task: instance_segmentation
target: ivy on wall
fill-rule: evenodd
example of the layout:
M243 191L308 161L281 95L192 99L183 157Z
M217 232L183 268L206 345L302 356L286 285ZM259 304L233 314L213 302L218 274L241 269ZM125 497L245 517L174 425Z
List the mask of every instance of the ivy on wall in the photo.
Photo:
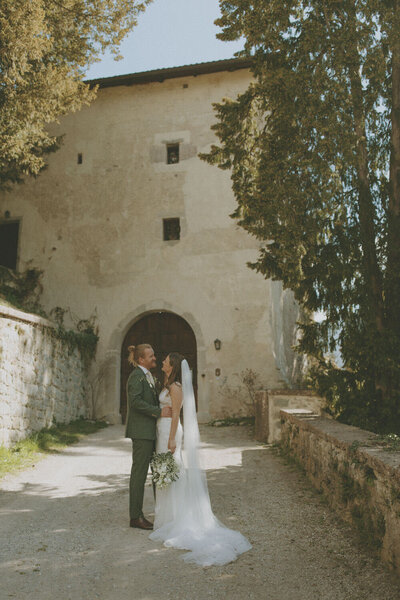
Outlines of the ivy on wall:
M35 268L29 268L22 272L17 272L0 265L0 298L4 300L6 304L25 311L34 313L44 317L46 316L40 304L40 299L43 289L41 282L43 271Z
M73 315L69 309L64 309L60 307L55 307L50 312L50 318L56 322L58 327L54 329L52 335L63 342L71 353L76 348L78 349L82 358L85 367L87 370L95 356L98 340L98 326L96 313L94 313L87 319L78 319ZM75 325L75 329L67 329L64 325L64 319L67 312Z
M80 319L73 315L70 310L59 307L52 308L48 316L39 302L43 289L41 282L43 271L35 268L29 268L19 273L0 265L0 301L9 306L50 319L56 323L57 327L51 330L51 335L62 342L71 354L77 348L81 356L86 370L95 356L98 340L98 325L96 312L87 319ZM70 319L75 329L65 327L64 318L68 312Z

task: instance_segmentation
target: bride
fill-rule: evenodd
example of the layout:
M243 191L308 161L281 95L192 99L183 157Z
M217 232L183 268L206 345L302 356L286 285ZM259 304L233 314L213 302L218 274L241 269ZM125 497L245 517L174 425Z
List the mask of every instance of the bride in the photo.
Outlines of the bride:
M157 438L156 453L172 451L180 472L179 479L165 488L157 488L155 513L154 530L150 535L151 540L163 541L164 545L189 550L181 557L186 561L205 566L226 564L236 559L238 555L250 549L251 545L246 538L236 531L229 529L219 522L212 512L205 474L200 467L198 454L200 439L190 370L187 361L178 353L172 352L163 360L164 386L159 398L161 407L172 406L172 418L157 419ZM183 404L184 427L180 424L179 415Z

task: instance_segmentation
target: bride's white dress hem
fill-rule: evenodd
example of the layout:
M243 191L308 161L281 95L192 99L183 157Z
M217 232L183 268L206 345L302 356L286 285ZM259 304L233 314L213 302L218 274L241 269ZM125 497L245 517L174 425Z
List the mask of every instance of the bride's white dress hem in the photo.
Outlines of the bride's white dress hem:
M193 391L185 389L185 377L183 382L185 437L190 436L190 440L182 452L183 430L179 422L176 437L176 448L174 456L180 468L180 479L163 489L157 489L154 528L149 537L153 540L163 542L165 546L189 551L182 556L183 560L205 566L226 564L233 561L241 554L252 548L250 542L239 532L225 527L214 515L211 508L205 475L198 465L197 447L199 442L197 421L193 407L194 401L192 397L188 408L188 397ZM167 452L171 419L159 418L157 424L157 452ZM163 390L160 395L160 407L171 405L168 390Z

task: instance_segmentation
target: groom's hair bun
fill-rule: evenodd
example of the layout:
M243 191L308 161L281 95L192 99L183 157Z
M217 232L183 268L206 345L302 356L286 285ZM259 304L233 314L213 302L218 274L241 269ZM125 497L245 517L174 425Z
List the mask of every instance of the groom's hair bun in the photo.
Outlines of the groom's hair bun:
M128 362L134 366L135 368L138 364L138 362L139 358L144 356L146 348L147 349L148 348L152 349L152 345L144 343L146 344L140 344L136 346L132 345L128 346L129 355L128 356Z

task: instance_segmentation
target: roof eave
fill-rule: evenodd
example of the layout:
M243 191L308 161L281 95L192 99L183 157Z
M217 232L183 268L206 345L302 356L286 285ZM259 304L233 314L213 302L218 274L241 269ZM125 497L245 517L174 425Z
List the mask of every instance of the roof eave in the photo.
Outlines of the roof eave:
M250 68L253 62L252 58L234 58L229 59L169 68L160 69L110 77L85 80L92 87L97 85L101 88L120 86L126 86L156 82L162 82L167 79L187 77L226 71L232 71Z

